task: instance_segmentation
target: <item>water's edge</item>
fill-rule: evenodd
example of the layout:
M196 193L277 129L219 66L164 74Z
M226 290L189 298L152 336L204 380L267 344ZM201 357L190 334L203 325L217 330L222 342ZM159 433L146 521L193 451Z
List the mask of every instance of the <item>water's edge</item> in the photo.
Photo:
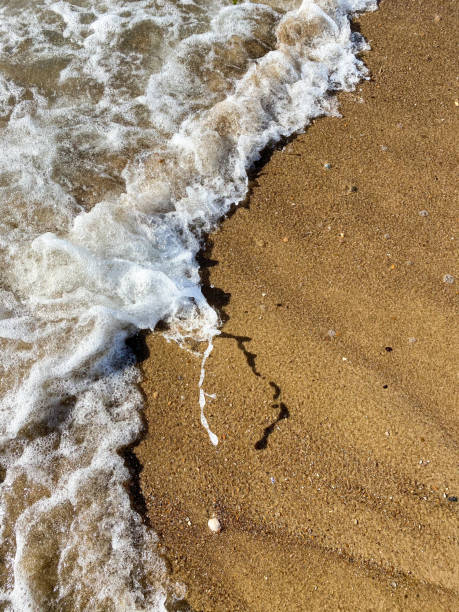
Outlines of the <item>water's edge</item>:
M5 559L0 600L9 609L164 609L168 595L166 564L158 555L158 541L150 528L140 487L140 469L133 449L145 433L138 364L145 355L145 330L161 328L166 339L182 343L206 341L200 380L195 382L205 428L205 362L223 320L202 266L211 231L250 196L250 183L268 157L320 115L337 115L336 90L352 91L366 72L356 53L368 48L356 30L349 30L348 13L377 8L373 0L307 0L299 7L286 5L285 11L249 3L224 7L165 4L159 17L148 0L135 0L134 12L121 0L110 0L110 14L99 0L82 2L86 8L43 0L41 24L35 8L1 7L0 59L14 56L9 40L31 75L3 62L0 77L0 127L2 134L0 173L3 273L0 333L4 395L0 404L0 456L4 478L2 484L0 551ZM148 44L161 38L165 26L170 48L151 50ZM49 77L49 53L59 69ZM146 57L156 70L150 75L142 63ZM43 80L23 86L37 71ZM42 534L52 531L56 537L43 543ZM65 62L55 60L64 48ZM219 442L209 429L211 442Z

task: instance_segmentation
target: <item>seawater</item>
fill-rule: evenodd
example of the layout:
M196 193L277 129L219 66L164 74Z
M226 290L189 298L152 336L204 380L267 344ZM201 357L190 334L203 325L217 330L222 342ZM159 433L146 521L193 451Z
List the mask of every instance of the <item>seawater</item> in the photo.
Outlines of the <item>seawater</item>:
M218 0L0 0L0 361L2 398L0 405L0 608L6 610L166 610L166 600L182 597L182 588L169 582L155 536L132 507L126 487L130 474L121 453L140 435L142 401L137 385L139 375L126 340L139 329L154 329L160 319L169 322L169 337L182 342L189 336L209 343L218 331L218 316L201 295L196 257L202 237L247 192L247 171L265 147L304 128L317 115L338 113L333 91L353 89L366 70L357 55L366 45L359 34L351 32L349 19L353 12L376 9L376 0L268 0L261 3ZM195 392L203 410L202 375Z

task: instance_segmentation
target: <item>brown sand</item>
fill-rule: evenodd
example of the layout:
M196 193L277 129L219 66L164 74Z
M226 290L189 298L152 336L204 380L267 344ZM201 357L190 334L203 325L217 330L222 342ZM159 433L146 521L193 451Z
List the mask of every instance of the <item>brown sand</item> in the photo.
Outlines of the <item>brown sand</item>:
M200 424L197 391L200 361L155 333L148 338L150 357L144 364L148 433L136 451L142 466L141 483L152 526L159 533L174 578L188 585L187 600L193 610L217 611L404 610L459 610L458 546L458 422L454 392L457 355L454 320L458 284L453 227L454 221L457 117L454 42L457 25L454 1L385 0L377 13L363 16L359 23L373 50L364 57L374 77L353 94L341 96L342 119L320 119L303 135L273 155L253 185L249 205L238 210L214 235L208 251L209 298L225 312L226 323L208 362L205 390L218 396L206 406L207 419L221 441L215 450ZM206 522L214 512L222 520L223 532L212 536ZM454 284L443 282L444 274L457 276Z

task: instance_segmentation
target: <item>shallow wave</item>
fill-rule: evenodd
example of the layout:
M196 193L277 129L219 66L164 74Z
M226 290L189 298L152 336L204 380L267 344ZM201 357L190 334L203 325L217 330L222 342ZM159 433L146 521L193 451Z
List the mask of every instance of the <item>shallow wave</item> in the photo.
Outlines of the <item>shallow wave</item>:
M142 430L138 373L126 340L139 329L154 329L159 320L169 321L169 337L181 341L188 336L209 342L218 331L218 316L201 295L196 257L202 237L247 191L247 171L266 146L303 129L315 116L338 113L332 91L351 90L366 72L356 54L366 46L361 36L350 29L350 13L377 8L375 0L313 0L231 4L205 1L41 0L9 0L0 4L0 239L2 283L0 288L1 400L0 406L1 554L4 560L0 601L6 610L164 610L167 598L180 598L183 589L169 583L155 537L132 508L126 487L130 474L120 453L138 438Z

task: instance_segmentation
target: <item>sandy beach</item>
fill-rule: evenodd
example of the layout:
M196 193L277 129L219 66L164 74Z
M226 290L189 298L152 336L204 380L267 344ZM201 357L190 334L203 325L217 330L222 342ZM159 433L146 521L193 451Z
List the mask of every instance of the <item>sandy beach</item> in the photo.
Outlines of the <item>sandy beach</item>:
M201 359L154 333L147 338L149 356L142 363L146 434L135 450L141 468L140 484L149 524L158 535L173 578L187 586L187 595L181 609L211 612L260 612L338 610L458 610L458 417L456 396L458 268L454 225L457 220L457 141L459 108L456 75L457 6L451 1L383 0L378 11L361 17L355 24L373 48L363 56L372 76L353 93L340 95L341 118L320 118L301 135L272 153L253 179L249 198L210 237L202 259L206 297L219 310L224 324L207 363L204 389L210 394L205 415L221 442L215 449L200 423L198 393ZM212 535L206 523L213 514L221 520L222 532Z

